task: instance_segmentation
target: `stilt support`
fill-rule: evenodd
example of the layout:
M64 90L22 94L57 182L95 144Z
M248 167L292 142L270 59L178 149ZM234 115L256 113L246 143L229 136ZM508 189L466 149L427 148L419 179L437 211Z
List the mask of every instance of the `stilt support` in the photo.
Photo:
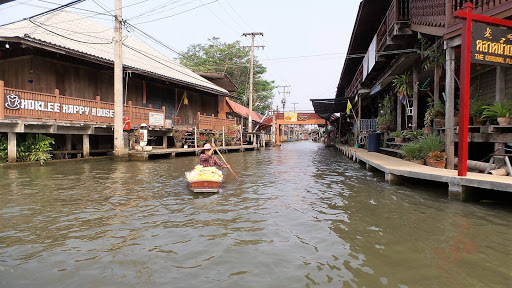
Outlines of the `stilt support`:
M15 163L16 161L16 133L12 132L9 132L8 135L8 162L11 163Z

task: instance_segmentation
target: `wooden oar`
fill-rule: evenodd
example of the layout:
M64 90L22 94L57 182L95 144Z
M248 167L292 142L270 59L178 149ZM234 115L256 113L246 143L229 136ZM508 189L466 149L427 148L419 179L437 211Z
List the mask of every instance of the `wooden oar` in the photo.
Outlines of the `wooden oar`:
M236 179L239 180L239 179L232 169L231 168L230 166L226 161L220 152L215 145L215 149L226 165L228 165L229 170L230 170Z

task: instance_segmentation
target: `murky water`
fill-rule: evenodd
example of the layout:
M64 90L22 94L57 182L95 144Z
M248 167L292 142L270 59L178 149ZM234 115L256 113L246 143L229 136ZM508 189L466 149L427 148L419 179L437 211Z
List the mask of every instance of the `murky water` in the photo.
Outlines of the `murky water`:
M187 190L184 173L199 161L194 156L144 162L74 162L51 164L45 167L9 167L0 169L0 287L512 287L512 210L508 207L455 202L446 199L446 193L435 193L428 186L423 189L392 186L379 177L346 160L340 153L311 142L299 142L261 151L227 154L226 159L242 179L236 181L226 169L223 192L213 195L196 195Z

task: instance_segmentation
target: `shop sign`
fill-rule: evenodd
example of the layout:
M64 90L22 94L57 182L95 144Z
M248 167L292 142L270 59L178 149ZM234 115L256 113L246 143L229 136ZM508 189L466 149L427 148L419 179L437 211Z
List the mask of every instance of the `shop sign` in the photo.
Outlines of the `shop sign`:
M284 113L284 120L290 122L297 122L297 113Z
M298 121L305 121L309 120L309 116L305 115L299 115L297 118Z
M512 65L512 30L506 28L475 22L473 24L472 35L471 62L476 63L492 65L507 66L507 67Z
M149 125L152 126L164 126L164 116L162 113L158 113L150 112L149 115Z
M84 106L63 104L59 103L31 100L22 99L19 95L14 94L10 94L5 96L5 108L11 110L17 110L22 109L40 111L60 113L71 114L90 115L92 116L114 118L114 110L110 109L106 109L96 108Z

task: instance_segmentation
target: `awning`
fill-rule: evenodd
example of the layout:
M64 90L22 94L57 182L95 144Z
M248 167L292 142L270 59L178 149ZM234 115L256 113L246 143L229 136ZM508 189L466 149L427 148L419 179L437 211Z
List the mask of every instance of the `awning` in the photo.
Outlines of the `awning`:
M333 114L338 113L346 113L347 104L348 98L334 98L330 99L309 99L312 103L315 113L322 118L327 120L330 119Z

